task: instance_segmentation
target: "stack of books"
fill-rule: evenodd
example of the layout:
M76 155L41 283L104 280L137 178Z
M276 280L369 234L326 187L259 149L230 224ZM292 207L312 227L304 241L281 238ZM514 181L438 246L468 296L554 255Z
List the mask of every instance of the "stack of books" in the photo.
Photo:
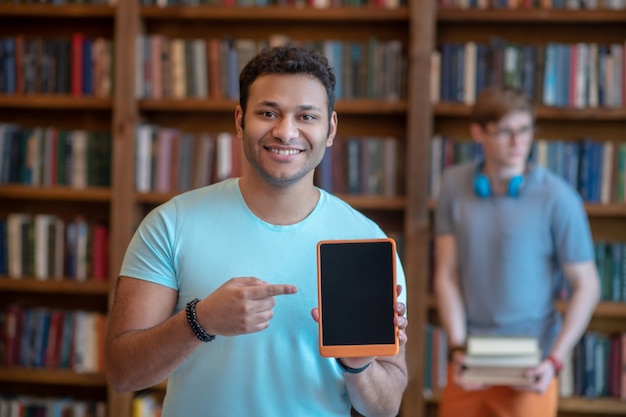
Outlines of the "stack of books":
M541 352L537 339L528 337L469 336L467 346L467 351L464 364L465 368L462 377L465 381L493 385L531 385L535 380L525 375L527 371L537 366L541 360Z

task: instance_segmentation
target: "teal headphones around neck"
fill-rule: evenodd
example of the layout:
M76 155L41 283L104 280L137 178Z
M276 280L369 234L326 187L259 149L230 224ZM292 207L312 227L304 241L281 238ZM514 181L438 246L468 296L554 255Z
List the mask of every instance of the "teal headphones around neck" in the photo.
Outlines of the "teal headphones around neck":
M476 195L482 198L486 198L492 195L491 186L487 175L482 172L484 164L484 161L477 164L473 180L473 184ZM509 180L507 188L507 195L511 197L518 197L524 184L524 175L516 175Z

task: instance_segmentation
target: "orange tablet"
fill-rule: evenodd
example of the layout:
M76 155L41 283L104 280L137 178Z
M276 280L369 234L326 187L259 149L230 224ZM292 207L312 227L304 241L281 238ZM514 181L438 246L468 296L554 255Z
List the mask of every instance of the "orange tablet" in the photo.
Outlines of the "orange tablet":
M380 239L336 240L320 241L317 246L319 328L319 348L322 356L332 357L389 356L397 354L399 347L397 331L394 321L396 314L393 308L397 298L396 289L396 242L390 238Z

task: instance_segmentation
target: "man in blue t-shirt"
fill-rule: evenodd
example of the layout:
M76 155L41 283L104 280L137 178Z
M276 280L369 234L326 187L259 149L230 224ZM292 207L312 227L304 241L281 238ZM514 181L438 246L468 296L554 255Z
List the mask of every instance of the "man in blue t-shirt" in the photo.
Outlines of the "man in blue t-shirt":
M364 415L396 416L408 380L405 359L406 330L404 276L397 254L396 263L398 302L393 306L400 348L396 356L333 358L321 357L318 346L317 271L316 246L320 240L379 238L386 236L376 224L334 196L314 186L314 172L337 133L337 115L333 109L335 79L326 59L317 52L290 46L265 50L250 61L240 73L240 101L235 111L235 127L247 160L244 175L182 194L150 212L135 233L124 258L110 319L106 343L107 378L118 391L137 391L168 380L162 415L170 417L193 416L247 416L348 417L352 406Z
M599 297L599 286L589 225L580 196L560 177L528 161L534 133L534 111L528 97L512 88L489 87L478 96L473 109L470 127L472 138L482 146L483 159L453 167L445 172L436 210L435 283L439 314L451 345L448 383L443 392L439 410L439 417L520 416L547 417L556 415L558 395L556 376L563 363L585 330ZM468 382L462 378L465 344L469 335L530 336L538 339L543 356L539 365L527 375L536 380L532 385L523 387L489 386ZM563 275L573 290L563 321L554 307Z

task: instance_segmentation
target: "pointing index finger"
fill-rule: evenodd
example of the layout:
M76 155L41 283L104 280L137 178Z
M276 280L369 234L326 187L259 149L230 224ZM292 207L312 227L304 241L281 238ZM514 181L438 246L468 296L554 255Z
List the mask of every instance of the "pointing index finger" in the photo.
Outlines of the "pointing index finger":
M279 295L293 294L297 292L297 288L293 285L287 284L267 284L269 285L260 286L258 294L259 298L273 297Z

